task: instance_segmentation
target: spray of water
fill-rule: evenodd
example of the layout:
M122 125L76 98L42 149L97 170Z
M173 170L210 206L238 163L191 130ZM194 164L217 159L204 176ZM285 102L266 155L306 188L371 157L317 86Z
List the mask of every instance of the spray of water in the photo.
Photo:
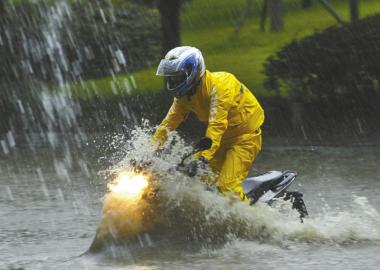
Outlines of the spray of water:
M138 201L130 202L126 201L110 190L104 198L103 217L100 228L94 242L98 245L104 245L105 235L114 242L119 242L143 233L150 233L153 240L163 239L172 243L185 243L192 246L197 245L204 247L224 244L234 239L263 240L279 244L289 241L296 241L321 243L330 242L340 244L367 241L373 242L380 241L380 214L370 204L365 197L355 197L350 211L334 212L328 209L317 216L311 212L311 217L301 223L298 217L298 213L291 209L291 204L286 202L278 203L274 208L264 204L256 204L252 206L234 199L209 190L202 180L206 175L190 178L175 170L175 165L179 163L181 156L191 149L176 133L172 134L160 154L155 153L151 141L151 129L145 126L134 130L126 142L123 150L125 157L111 168L110 173L122 169L131 169L131 160L149 161L149 166L142 171L154 179L155 186L158 190L157 195L152 198L139 197Z

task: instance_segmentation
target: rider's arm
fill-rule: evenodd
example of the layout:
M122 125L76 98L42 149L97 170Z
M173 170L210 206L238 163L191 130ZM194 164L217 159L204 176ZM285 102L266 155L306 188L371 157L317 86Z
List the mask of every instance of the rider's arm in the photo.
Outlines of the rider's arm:
M163 121L160 124L157 128L156 131L153 136L153 140L158 142L161 144L165 142L167 138L168 132L175 130L180 124L182 122L185 120L188 114L188 110L181 100L176 98L175 98L172 105Z
M203 157L208 160L212 158L217 149L219 148L222 136L227 128L228 124L227 116L232 103L232 96L231 92L227 89L220 87L215 87L211 90L210 101L210 110L209 115L208 126L206 132L206 136L212 140L212 145L210 149L202 151L199 155Z

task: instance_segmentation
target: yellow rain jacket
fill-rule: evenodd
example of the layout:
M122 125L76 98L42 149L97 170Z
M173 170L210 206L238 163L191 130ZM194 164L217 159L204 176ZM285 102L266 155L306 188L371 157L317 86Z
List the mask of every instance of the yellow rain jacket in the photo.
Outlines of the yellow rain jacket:
M261 132L260 128L264 121L264 111L257 100L246 86L237 80L232 74L225 72L211 72L206 70L205 74L197 87L195 94L189 97L185 96L179 99L175 98L173 103L166 117L161 123L154 134L153 138L161 143L165 141L167 137L167 132L175 130L190 112L194 112L199 120L208 124L205 136L212 138L212 147L198 154L208 160L212 169L219 175L216 184L221 192L226 193L232 191L236 192L243 200L245 197L239 184L247 175L252 164L258 153L261 149Z

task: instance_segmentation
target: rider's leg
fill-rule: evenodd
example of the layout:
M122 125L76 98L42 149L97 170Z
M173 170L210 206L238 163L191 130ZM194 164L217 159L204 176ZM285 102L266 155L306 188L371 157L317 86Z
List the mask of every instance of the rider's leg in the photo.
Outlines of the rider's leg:
M222 166L217 182L218 187L220 191L226 194L227 193L233 192L239 196L242 200L246 200L246 197L241 186L240 185L244 179L248 174L253 162L257 156L261 149L262 142L261 135L261 130L257 130L259 131L243 134L236 138L231 146L226 153L225 159Z
M208 161L209 166L212 170L215 175L213 177L209 176L204 177L203 176L202 181L211 186L215 185L217 180L217 176L219 175L223 165L225 158L227 149L227 145L224 145L219 147L219 148L214 155L213 158Z
M227 150L225 146L223 145L224 146L220 146L220 147L216 152L211 160L209 160L209 165L213 171L214 172L218 174L219 174L223 166L224 161L226 156Z

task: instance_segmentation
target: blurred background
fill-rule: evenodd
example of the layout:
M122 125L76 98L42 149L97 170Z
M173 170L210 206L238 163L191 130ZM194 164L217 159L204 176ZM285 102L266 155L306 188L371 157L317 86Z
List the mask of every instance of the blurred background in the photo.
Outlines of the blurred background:
M380 123L378 116L380 58L379 47L380 2L375 0L225 0L154 1L144 0L106 1L11 1L1 0L0 5L0 54L1 58L0 77L0 101L1 107L0 132L1 148L3 155L18 144L30 145L46 142L52 146L59 142L55 139L59 134L68 132L80 138L90 132L112 132L124 125L138 124L142 118L149 119L152 125L158 124L166 112L172 100L163 90L164 84L161 78L155 76L156 66L168 50L179 45L189 45L199 47L205 56L207 67L212 71L227 71L236 75L257 97L266 110L265 138L274 143L279 137L307 144L366 144L377 140Z

